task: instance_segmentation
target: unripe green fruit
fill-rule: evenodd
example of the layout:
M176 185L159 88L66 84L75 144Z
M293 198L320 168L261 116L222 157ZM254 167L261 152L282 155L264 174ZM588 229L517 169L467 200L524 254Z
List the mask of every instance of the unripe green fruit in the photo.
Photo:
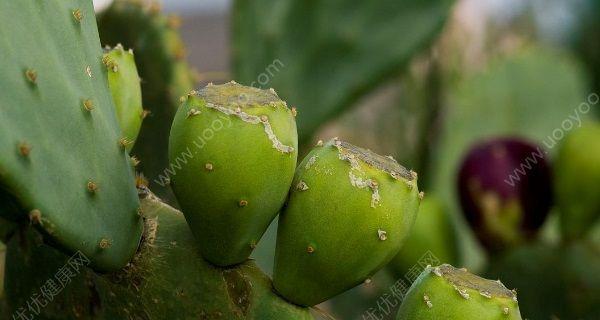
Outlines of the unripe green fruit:
M561 216L561 226L563 234L567 239L583 236L600 216L600 124L596 123L586 125L571 132L562 143L556 160L555 171L555 192Z
M444 206L435 196L427 195L421 203L415 223L409 235L400 251L389 264L390 270L397 276L405 275L413 266L419 262L421 258L429 252L434 255L436 259L443 263L453 264L457 262L458 256L458 240L455 228L447 211L444 210Z
M115 48L105 53L102 60L108 71L108 82L115 106L117 118L122 131L122 136L120 143L129 151L132 149L137 138L140 130L143 118L142 98L140 80L137 70L134 58L134 53L130 50L124 50L123 45L117 45ZM93 108L93 105L89 105L84 101L84 108Z
M271 90L263 90L239 85L232 82L224 85L210 85L199 91L191 93L184 101L177 113L171 130L169 152L173 189L194 235L197 239L203 257L215 265L226 266L237 264L246 260L270 223L284 203L293 177L297 159L297 136L294 112Z
M320 142L318 146L308 154L297 170L288 202L280 217L274 271L274 288L287 299L299 305L312 306L324 301L362 282L388 263L397 253L414 222L419 203L416 173L406 170L394 160L335 139L324 145Z
M521 319L521 317L515 292L507 289L500 281L494 281L482 278L472 274L463 269L457 269L450 265L446 264L436 267L427 267L413 284L407 293L397 315L397 320L435 320L439 319L452 320L464 320L468 319L487 320L512 320Z

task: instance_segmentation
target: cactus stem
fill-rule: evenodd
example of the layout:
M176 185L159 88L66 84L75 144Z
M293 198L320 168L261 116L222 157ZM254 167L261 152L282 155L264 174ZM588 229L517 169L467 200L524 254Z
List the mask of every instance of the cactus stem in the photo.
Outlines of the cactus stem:
M212 171L214 168L212 163L206 163L205 165L205 169L208 171Z
M301 191L305 191L309 189L308 185L303 181L301 181L297 184L296 188Z
M40 210L36 209L29 211L29 219L32 224L37 224L42 225L42 214Z
M83 102L84 109L88 111L92 111L94 109L94 105L92 100L90 99L85 99Z
M388 240L387 239L387 232L383 230L379 229L378 228L377 234L378 232L378 238L382 241Z
M109 248L113 245L112 244L111 240L106 238L102 238L99 243L99 248L104 250Z
M72 11L72 14L74 18L77 22L81 22L84 16L83 12L79 8Z
M241 207L244 207L248 205L248 201L243 199L241 200L240 200L238 204L240 208Z
M25 75L27 79L30 83L35 84L37 83L37 79L38 75L36 70L30 68L25 71Z
M26 142L20 142L18 145L18 150L20 155L24 157L28 157L30 154L31 150L31 146Z
M90 180L89 180L86 185L87 189L90 194L95 195L98 189L98 187L96 183L94 181Z

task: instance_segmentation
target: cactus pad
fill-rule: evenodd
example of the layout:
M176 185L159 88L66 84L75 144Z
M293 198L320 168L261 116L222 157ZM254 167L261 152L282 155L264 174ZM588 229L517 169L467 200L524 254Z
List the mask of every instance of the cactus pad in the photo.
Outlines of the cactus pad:
M142 106L142 96L139 76L137 70L132 50L125 50L122 45L117 45L114 49L110 50L103 55L103 62L107 68L109 84L116 110L116 115L122 130L122 142L128 151L132 149L139 133L142 122L145 115Z
M242 86L232 82L224 85L210 85L188 96L176 115L171 131L169 153L172 171L171 176L173 189L194 234L199 241L200 249L205 258L216 265L225 266L240 263L247 259L256 244L285 201L295 170L297 155L297 137L294 112L272 91Z
M521 317L515 292L507 289L500 281L494 281L482 278L472 274L463 269L457 269L447 264L436 267L427 267L409 289L397 315L397 320L421 319L419 320L447 319L451 320L476 319L482 320L521 319Z
M113 270L123 267L135 253L142 231L141 220L137 213L139 205L127 154L119 144L121 133L109 90L91 1L60 0L36 1L0 1L0 75L0 86L2 90L0 97L0 191L10 196L19 207L18 220L30 219L45 235L59 246L69 252L82 251L98 270Z
M190 231L182 214L148 194L142 201L142 211L146 219L144 237L138 253L126 269L111 275L99 275L86 268L81 269L77 277L44 308L40 317L46 319L161 319L168 315L171 319L290 320L306 320L313 319L308 310L288 303L272 292L270 280L252 262L248 261L236 267L225 269L213 267L198 254L196 241ZM38 241L31 233L26 238L14 237L9 244L7 288L9 295L9 306L13 311L22 306L50 279L54 279L56 272L67 264L69 257Z
M325 144L321 142L300 164L295 175L289 200L280 217L274 271L274 288L287 299L301 305L315 305L360 283L384 266L397 254L415 219L419 203L416 173L403 168L395 160L335 139Z

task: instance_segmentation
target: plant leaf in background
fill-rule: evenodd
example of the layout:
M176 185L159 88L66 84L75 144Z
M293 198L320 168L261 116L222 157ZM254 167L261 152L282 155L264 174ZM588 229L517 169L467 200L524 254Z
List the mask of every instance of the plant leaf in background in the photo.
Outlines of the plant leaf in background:
M563 129L564 121L571 119L574 125L578 125L577 117L581 120L590 115L579 111L580 104L587 101L586 85L580 68L570 57L560 53L547 51L542 48L530 47L507 58L503 58L491 63L488 69L479 74L467 77L454 85L448 93L444 124L437 146L432 157L430 172L432 191L442 198L457 219L461 216L456 193L456 176L460 162L471 145L479 140L500 135L519 135L550 149L548 153L553 154L553 148L568 130ZM472 268L481 263L481 257L477 252L469 230L463 226L459 232L462 236L464 264Z
M233 14L233 65L236 79L246 85L272 87L292 105L299 107L298 122L300 142L307 142L322 124L353 104L356 100L395 74L410 61L414 54L427 47L439 32L449 14L453 0L431 0L355 1L341 0L319 1L285 0L274 1L261 0L257 1L237 0L235 4Z

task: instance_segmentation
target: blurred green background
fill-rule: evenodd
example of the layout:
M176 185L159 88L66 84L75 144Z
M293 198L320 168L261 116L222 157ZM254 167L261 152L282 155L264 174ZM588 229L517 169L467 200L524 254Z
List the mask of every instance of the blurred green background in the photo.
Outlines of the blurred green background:
M243 84L274 89L298 111L298 124L302 156L318 140L336 137L396 158L400 163L419 172L419 186L430 200L420 214L429 221L417 222L414 238L390 267L380 272L370 281L319 306L323 312L337 319L392 319L401 298L396 291L400 279L410 285L411 266L423 267L420 258L430 250L440 261L462 266L478 274L502 278L508 286L518 288L523 316L530 319L596 319L600 301L598 278L581 276L583 264L587 274L600 274L600 254L597 232L575 244L562 242L558 225L558 209L553 208L538 236L526 244L501 253L486 253L465 221L457 197L456 177L461 161L475 142L501 136L520 137L546 147L548 161L552 163L561 141L552 137L557 129L585 103L590 105L589 112L577 113L583 123L592 122L600 114L596 94L600 93L600 0L497 0L295 1L291 0L219 1L168 1L164 2L164 10L182 16L181 32L187 48L189 63L197 69L201 87L210 82L220 83L233 79ZM262 240L253 256L267 273L271 272L276 232L275 221Z

